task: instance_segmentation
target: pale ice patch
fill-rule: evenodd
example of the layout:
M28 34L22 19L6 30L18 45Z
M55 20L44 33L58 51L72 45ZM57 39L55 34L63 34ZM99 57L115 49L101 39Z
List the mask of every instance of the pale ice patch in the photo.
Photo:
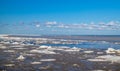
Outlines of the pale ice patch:
M63 51L70 52L79 52L81 50L77 49L67 49Z
M15 52L15 50L5 50L2 52Z
M115 62L116 63L120 63L120 56L112 55L104 55L96 57L93 59L86 59L89 61L108 61L114 63Z
M35 56L35 54L22 54L25 56Z
M39 61L56 61L56 59L42 59Z
M26 49L28 48L13 48L16 49L21 50Z
M35 62L31 62L31 64L42 64L42 62L41 62L33 61Z
M11 44L20 44L18 42L14 42Z
M105 60L117 63L120 63L120 56L112 55L105 55L101 56L95 57L101 59L105 59Z
M116 53L116 50L112 48L108 48L106 51L106 53Z
M51 48L51 46L42 45L38 48Z
M57 54L57 53L53 51L43 50L38 50L35 49L30 51L32 53L37 53L50 54Z
M66 49L68 48L64 49L64 51L71 52L78 52L82 49L75 47L71 48Z
M108 60L102 59L87 59L88 61L99 62L100 61L101 62L106 61Z
M91 70L94 71L106 71L104 70Z
M120 51L119 49L117 50L113 48L108 48L106 51L106 53L111 54L118 53L119 55Z
M103 54L105 52L97 52L97 54Z
M85 51L83 52L88 54L90 53L93 53L95 51Z
M25 47L22 45L14 45L9 47L16 48Z
M4 64L4 66L10 67L15 66L15 64Z
M0 49L6 49L8 47L4 46L0 46Z
M21 55L16 59L19 60L24 60L26 58L22 55Z

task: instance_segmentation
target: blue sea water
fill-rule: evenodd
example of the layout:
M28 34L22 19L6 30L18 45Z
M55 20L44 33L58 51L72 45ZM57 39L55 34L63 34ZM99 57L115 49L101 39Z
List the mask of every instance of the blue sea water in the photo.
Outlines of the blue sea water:
M57 47L64 46L72 48L72 47L83 48L88 48L101 49L105 49L109 48L120 49L120 44L116 44L108 42L107 43L99 42L81 42L83 43L75 44L39 44L41 45L52 46Z
M10 36L17 37L23 37L30 38L28 37L37 38L46 38L50 39L48 38L53 39L57 39L59 42L60 39L71 40L88 40L85 42L81 42L77 44L51 44L53 43L49 44L50 43L43 44L39 44L39 46L42 45L52 46L57 47L64 46L72 48L73 47L84 48L88 48L103 49L112 48L116 49L120 49L120 44L115 44L116 42L120 43L120 35L68 35L62 36L64 35L60 36L55 35L45 36L46 35L40 36L23 36L19 35L21 36L17 35L18 36L14 35L12 35ZM28 42L31 44L35 44L33 40L32 42Z

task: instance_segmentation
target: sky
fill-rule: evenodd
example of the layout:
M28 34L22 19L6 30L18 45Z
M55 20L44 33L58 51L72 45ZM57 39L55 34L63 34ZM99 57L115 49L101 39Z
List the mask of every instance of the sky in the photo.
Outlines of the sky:
M17 34L36 35L120 35L120 0L0 0L0 34Z

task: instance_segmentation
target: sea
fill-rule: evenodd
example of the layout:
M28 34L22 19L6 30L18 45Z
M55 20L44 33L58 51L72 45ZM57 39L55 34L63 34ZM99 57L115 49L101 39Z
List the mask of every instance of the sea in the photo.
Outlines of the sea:
M40 46L43 45L57 47L61 47L61 46L73 48L72 47L82 48L86 48L99 49L108 49L109 48L120 49L120 35L51 35L47 36L49 35L36 36L32 36L18 35L9 35L9 37L19 37L34 38L43 38L54 39L58 40L58 41L62 39L63 40L76 40L80 41L81 39L82 42L75 44L77 43L65 44L60 44L62 43L56 44L48 43L36 44ZM31 41L30 43L32 44ZM34 41L33 42L34 44Z

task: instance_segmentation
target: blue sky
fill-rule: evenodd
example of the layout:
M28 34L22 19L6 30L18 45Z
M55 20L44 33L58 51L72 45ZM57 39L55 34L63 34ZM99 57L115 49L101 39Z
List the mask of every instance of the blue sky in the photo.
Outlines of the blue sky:
M17 34L44 35L54 34L59 35L120 35L120 0L0 0L0 34Z

